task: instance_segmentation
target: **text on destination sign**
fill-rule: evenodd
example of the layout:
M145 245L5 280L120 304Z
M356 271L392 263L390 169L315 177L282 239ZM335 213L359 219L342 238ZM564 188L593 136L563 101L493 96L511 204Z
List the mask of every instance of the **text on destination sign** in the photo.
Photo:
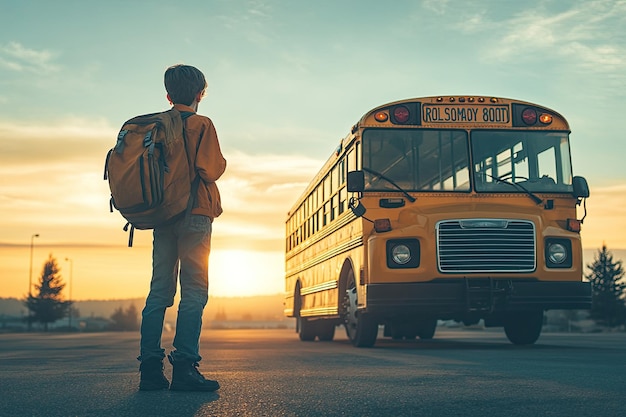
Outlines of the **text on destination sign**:
M475 106L453 105L436 105L422 104L422 119L424 123L484 123L507 124L510 120L508 106Z

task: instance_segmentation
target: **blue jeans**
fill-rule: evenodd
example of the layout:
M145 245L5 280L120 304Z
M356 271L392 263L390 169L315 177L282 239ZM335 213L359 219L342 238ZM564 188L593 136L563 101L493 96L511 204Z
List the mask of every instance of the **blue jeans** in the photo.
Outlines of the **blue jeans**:
M139 361L155 358L163 359L166 351L160 346L166 308L173 306L179 276L180 277L181 297L178 309L175 338L173 344L175 350L171 354L173 360L190 360L198 363L202 358L199 354L199 340L202 324L203 311L208 299L208 263L212 226L210 218L199 215L188 215L172 224L153 229L153 269L149 295L142 313L140 352Z

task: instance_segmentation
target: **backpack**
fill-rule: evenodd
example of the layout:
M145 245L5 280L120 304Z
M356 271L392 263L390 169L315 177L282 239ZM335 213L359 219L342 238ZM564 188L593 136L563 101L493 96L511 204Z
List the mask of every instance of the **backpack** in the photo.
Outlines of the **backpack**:
M117 209L128 222L123 229L130 232L128 246L132 246L134 229L151 229L174 222L188 210L190 210L193 202L192 193L197 187L197 180L192 184L184 134L184 120L194 113L188 112L180 112L173 108L167 111L138 116L126 121L119 132L115 146L108 151L105 162L104 179L108 181L111 193L110 210Z

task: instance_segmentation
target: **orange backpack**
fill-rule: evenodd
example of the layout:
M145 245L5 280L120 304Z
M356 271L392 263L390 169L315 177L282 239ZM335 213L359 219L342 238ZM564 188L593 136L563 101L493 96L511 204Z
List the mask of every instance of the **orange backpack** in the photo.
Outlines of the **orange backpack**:
M128 222L124 227L125 232L130 228L128 247L132 246L134 229L151 229L173 222L185 213L192 205L192 188L197 188L196 181L192 184L184 134L184 120L194 113L180 112L173 108L167 111L134 117L123 124L114 147L108 151L105 163L104 179L108 180L111 193L110 210L117 209Z

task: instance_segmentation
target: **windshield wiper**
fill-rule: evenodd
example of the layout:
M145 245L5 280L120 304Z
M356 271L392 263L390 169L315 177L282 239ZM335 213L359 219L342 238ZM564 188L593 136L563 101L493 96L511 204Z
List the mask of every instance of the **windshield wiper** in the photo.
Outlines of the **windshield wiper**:
M409 200L410 201L415 203L416 199L398 185L391 179L380 173L371 169L363 167L362 170L370 173L386 181L403 193Z
M539 197L520 184L511 181L503 178L495 177L489 174L485 173L484 174L498 182L510 185L524 192L538 205L543 203L543 200Z

